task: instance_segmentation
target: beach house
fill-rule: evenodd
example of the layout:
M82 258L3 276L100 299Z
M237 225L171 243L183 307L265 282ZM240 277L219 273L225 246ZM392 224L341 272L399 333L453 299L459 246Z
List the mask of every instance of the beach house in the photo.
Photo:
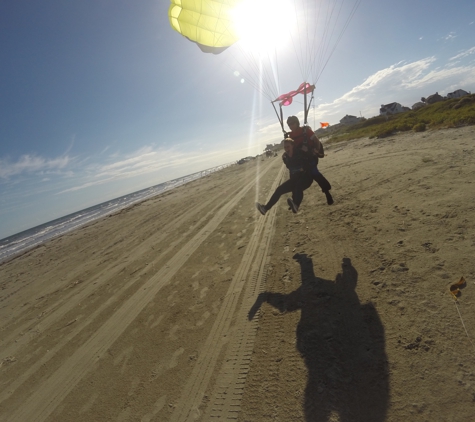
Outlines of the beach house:
M425 106L426 104L423 102L417 102L412 106L412 110L416 110L421 108Z
M404 107L400 104L396 102L394 102L389 104L383 105L381 105L380 111L380 115L390 115L400 113L408 110L408 108Z
M421 100L423 102L427 104L433 104L437 102L445 100L444 99L444 98L436 92L435 94L431 95L426 98L422 97Z
M345 115L341 120L340 118L340 123L343 125L349 125L357 123L362 119L355 116L349 115Z
M460 98L464 96L471 94L461 89L459 89L451 93L448 93L447 96L448 99L453 99Z

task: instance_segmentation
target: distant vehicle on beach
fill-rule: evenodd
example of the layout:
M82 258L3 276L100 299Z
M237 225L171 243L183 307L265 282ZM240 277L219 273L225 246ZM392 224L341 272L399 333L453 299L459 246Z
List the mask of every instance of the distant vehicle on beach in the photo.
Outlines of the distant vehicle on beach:
M243 158L239 160L238 161L237 163L239 164L243 164L251 160L255 159L255 157L248 156L248 157Z

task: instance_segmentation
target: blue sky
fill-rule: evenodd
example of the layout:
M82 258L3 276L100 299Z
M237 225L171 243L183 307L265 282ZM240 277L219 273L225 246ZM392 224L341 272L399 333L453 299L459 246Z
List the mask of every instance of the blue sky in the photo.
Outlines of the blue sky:
M261 152L266 143L280 142L282 135L272 107L250 84L235 61L241 53L233 46L221 55L205 54L169 27L167 12L169 3L165 0L83 0L79 1L22 0L0 2L0 239L7 236L92 205L178 177ZM394 2L363 0L316 85L315 106L310 112L309 125L318 126L321 120L336 124L346 114L368 117L378 115L380 105L395 101L410 107L422 97L438 92L443 95L459 88L475 93L475 2L468 0L439 1L405 0ZM281 89L286 92L299 87L302 76L290 64L295 61L291 45L287 46L278 72ZM302 106L300 100L285 110L286 115L301 113Z

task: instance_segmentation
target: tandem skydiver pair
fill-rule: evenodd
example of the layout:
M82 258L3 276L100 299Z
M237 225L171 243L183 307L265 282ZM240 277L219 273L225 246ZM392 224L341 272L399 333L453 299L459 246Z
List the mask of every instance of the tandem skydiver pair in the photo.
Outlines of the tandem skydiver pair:
M274 206L283 194L292 192L292 197L287 198L287 202L292 212L297 213L304 196L303 191L309 188L314 180L318 183L323 193L325 193L328 205L332 205L334 201L330 192L331 186L329 182L317 168L318 160L324 156L323 146L309 126L300 127L300 122L296 116L290 116L287 120L287 124L291 130L284 141L284 152L282 156L283 162L289 170L289 179L278 187L265 205L256 202L256 206L260 213L264 215Z

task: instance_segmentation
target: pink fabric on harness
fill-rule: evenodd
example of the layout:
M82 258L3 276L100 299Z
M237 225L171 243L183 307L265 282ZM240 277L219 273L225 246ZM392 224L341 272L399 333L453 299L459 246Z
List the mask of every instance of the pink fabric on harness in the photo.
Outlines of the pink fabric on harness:
M315 85L311 85L308 83L303 82L300 86L299 86L297 90L284 94L281 95L272 102L277 102L279 101L281 106L287 106L291 104L292 104L293 98L295 96L299 94L310 93L311 93L315 90Z

